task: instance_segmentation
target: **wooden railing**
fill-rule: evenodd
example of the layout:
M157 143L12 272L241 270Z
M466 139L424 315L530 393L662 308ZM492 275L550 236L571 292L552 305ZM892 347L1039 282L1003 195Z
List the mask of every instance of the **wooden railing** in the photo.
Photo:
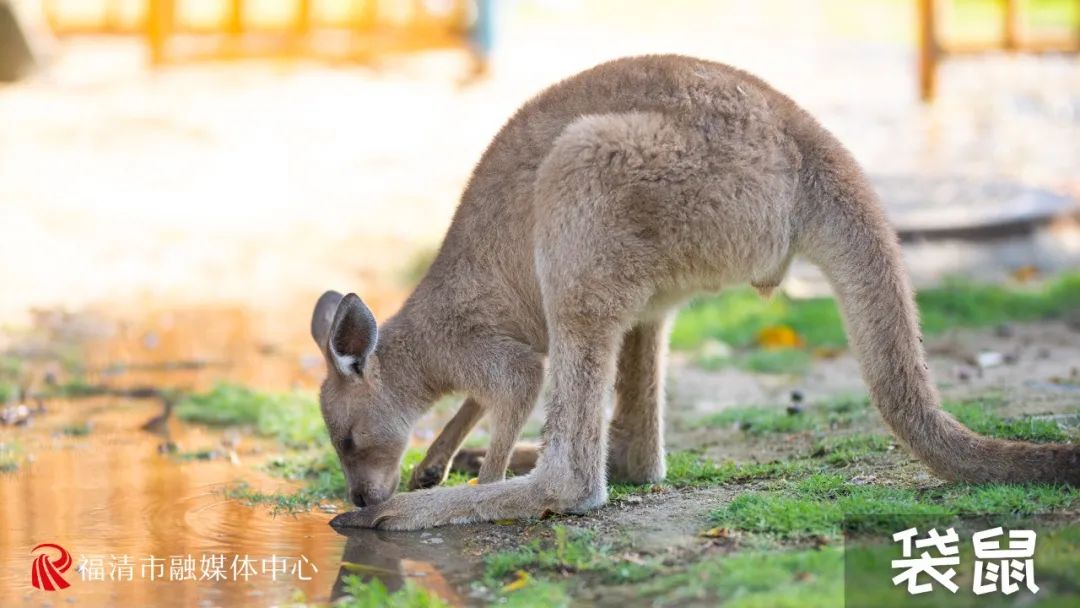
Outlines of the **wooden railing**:
M948 56L969 55L1001 50L1014 52L1037 53L1080 53L1080 0L1074 0L1078 7L1074 16L1077 20L1070 35L1064 38L1050 39L1045 38L1035 39L1025 36L1022 30L1022 0L999 0L1002 23L1000 39L987 42L948 42L942 39L940 24L940 10L945 3L935 0L916 0L918 11L918 83L921 100L932 101L937 89L937 70L940 62Z
M45 0L44 5L47 19L56 35L93 34L143 36L153 64L196 59L222 59L246 57L312 57L339 60L366 61L383 54L438 49L462 49L482 62L487 49L477 39L475 26L490 27L490 0L292 0L288 14L269 18L258 13L268 5L257 0L217 0L216 4L201 0L96 0L97 12L85 8L96 3L85 1L73 4L67 0ZM192 17L190 2L197 2L204 15ZM490 40L490 32L483 32L482 40Z

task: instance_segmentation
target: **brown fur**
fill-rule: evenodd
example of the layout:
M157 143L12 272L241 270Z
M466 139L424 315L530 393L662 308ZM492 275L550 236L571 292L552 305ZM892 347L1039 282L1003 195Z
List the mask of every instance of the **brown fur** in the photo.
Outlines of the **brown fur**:
M820 265L835 288L872 399L895 434L938 475L950 480L1080 482L1080 448L1008 442L976 436L943 412L926 367L915 307L895 237L865 176L845 149L802 109L755 77L723 65L679 56L648 56L612 61L560 82L525 105L498 134L476 168L436 261L399 313L383 323L374 352L375 324L359 298L327 294L316 311L312 329L331 366L322 394L324 416L361 510L339 516L334 524L402 529L591 509L605 502L607 477L631 481L659 481L663 476L662 410L665 328L674 308L692 294L747 282L765 289L779 283L795 253ZM495 419L491 450L478 486L432 489L391 496L408 430L437 396L450 391L464 392ZM549 387L541 458L531 474L500 482L514 442L539 393L547 355ZM614 386L618 406L609 432L604 422L603 401ZM446 443L460 443L460 428ZM479 416L472 404L466 422Z

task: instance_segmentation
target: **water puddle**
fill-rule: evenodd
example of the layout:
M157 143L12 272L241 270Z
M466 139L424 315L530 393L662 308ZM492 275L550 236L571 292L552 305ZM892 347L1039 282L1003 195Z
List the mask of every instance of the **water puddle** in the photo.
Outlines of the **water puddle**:
M166 425L147 423L163 414L162 390L203 390L224 379L264 390L313 389L323 371L301 342L254 340L260 326L239 311L203 311L149 315L137 322L117 322L81 315L39 314L34 328L8 340L0 352L20 370L10 373L31 396L25 400L8 394L0 431L0 519L0 606L53 606L66 601L75 605L174 606L278 605L294 601L326 602L343 594L343 576L377 577L393 590L411 578L457 605L465 602L447 579L466 568L448 533L391 534L357 531L346 539L326 523L342 503L300 514L273 514L269 508L226 498L224 488L241 480L257 491L292 491L297 485L269 475L263 467L283 446L243 431L214 429L170 419ZM33 549L46 542L69 552L72 565L59 575L70 586L52 593L33 588L31 571L37 555L61 566L56 548ZM52 388L78 386L84 397L33 399ZM12 405L23 400L29 407L18 411Z
M162 453L162 436L138 430L139 425L159 412L161 405L153 401L123 402L108 397L82 401L52 403L26 427L6 427L0 430L0 444L14 445L20 468L0 477L0 507L5 525L0 537L0 587L6 596L1 605L42 605L59 599L31 587L32 548L42 543L55 543L71 553L74 564L64 577L71 586L60 593L89 605L154 605L167 606L271 604L296 596L297 589L310 599L328 598L344 543L326 524L328 514L271 515L265 508L254 508L223 497L223 485L242 479L258 489L275 490L288 485L259 471L266 448L250 438L228 439L225 434L173 422L169 439L190 453L223 450L223 441L233 443L231 458L185 460L181 455ZM187 581L182 564L190 556L194 564L187 576L216 578L213 556L224 556L224 580L210 584ZM233 559L243 572L244 555L254 560L255 575L234 577ZM274 575L278 556L289 561L286 573ZM306 558L305 567L290 573L296 561ZM270 560L264 577L262 560Z

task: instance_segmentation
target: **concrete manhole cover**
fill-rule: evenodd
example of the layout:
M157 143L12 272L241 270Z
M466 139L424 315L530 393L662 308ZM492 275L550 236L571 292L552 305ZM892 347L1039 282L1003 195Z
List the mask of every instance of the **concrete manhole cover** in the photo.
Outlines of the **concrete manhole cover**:
M995 181L949 176L942 177L902 176L872 176L873 184L884 202L891 220L903 240L943 238L969 238L992 237L1029 232L1035 227L1053 219L1080 209L1075 200L1050 191L1007 181Z

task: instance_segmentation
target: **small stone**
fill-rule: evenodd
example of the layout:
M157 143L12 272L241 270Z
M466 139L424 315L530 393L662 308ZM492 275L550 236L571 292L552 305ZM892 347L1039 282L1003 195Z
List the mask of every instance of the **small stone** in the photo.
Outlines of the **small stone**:
M1004 361L1004 357L1001 353L994 351L984 351L977 354L975 358L975 362L978 367L982 369L985 369L1001 365Z
M800 403L804 401L804 396L802 392L798 390L792 390L790 396L790 400L794 403Z
M699 357L708 360L718 360L727 359L731 357L733 353L731 346L721 341L713 339L707 339L699 349Z
M633 495L626 498L624 502L628 504L640 504L643 502L643 498L641 496Z
M1006 339L1014 337L1015 333L1014 329L1011 325L1007 324L1000 324L995 329L995 335L1001 338L1005 338Z
M422 540L421 543L424 544L435 545L444 543L444 539L436 536Z
M798 415L803 412L803 408L797 403L794 403L788 406L787 406L786 410L789 415Z

